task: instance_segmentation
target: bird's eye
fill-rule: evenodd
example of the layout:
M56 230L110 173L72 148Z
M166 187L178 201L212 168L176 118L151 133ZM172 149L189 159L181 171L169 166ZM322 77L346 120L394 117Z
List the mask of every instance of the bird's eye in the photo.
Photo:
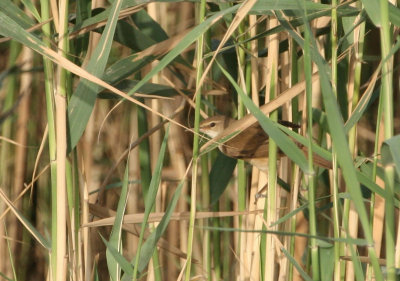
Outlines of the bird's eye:
M211 122L210 125L211 129L213 126L214 128L216 124L214 123L216 122Z

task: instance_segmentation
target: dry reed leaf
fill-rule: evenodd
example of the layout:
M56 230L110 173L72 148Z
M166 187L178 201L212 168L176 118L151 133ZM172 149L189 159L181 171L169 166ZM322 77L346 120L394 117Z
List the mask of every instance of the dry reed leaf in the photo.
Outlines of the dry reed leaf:
M54 27L56 31L56 33L59 33L59 20L58 5L57 0L50 0L51 14L53 15Z
M25 188L20 193L13 202L14 205L28 190L29 190L42 174L47 171L47 170L50 166L50 164L47 164L33 180L27 185L25 183ZM7 207L0 216L0 220L2 220L6 214L11 210L9 209L11 208Z
M368 95L368 98L365 98L361 99L355 108L359 107L357 106L362 106L362 107L366 106L365 102L369 102L370 100L369 95L370 97L373 93L373 90L375 86L376 82L380 75L381 67L379 66L374 72L372 76L367 83L367 87L362 96L365 97L365 95ZM349 120L351 117L350 115Z
M144 57L148 56L152 56L159 57L166 54L176 47L176 46L192 29L190 28L166 40L160 42L156 44L152 45L146 49L140 52L136 53L136 57L131 61L135 61Z
M105 19L101 21L84 27L80 29L73 32L69 35L69 39L72 39L78 36L89 32L95 29L105 26L107 22L107 19ZM146 4L142 4L124 9L119 13L118 18L120 20L125 18L135 13L144 8L147 4L146 2Z
M371 264L371 258L367 256L358 256L357 259L362 263L366 263ZM352 262L353 261L353 257L351 256L341 256L340 258L341 260L350 261ZM386 259L379 258L377 259L379 264L380 265L385 266L387 264Z
M177 281L181 281L183 278L184 273L186 269L188 260L186 259L182 267L179 275L177 279ZM193 261L193 258L192 259Z
M250 10L257 1L258 0L248 0L244 2L238 10L235 16L220 43L203 73L203 74L198 83L198 85L203 85L207 75L210 70L217 55L233 33L237 28L242 21L247 15ZM196 91L195 96L197 95L198 91L198 90L202 88L200 86Z
M251 15L249 16L254 18L248 23L249 25L243 32L243 33L238 35L237 40L238 40L243 37L243 40L247 40L246 35L251 33L254 32L251 37L255 36L257 33L257 26L258 26L269 17L267 16L259 16ZM249 42L257 42L257 40L252 40ZM247 51L246 49L245 51Z
M71 72L98 85L111 91L121 97L126 99L135 104L142 107L147 110L167 120L176 125L188 130L192 131L191 129L170 118L139 101L135 99L113 86L105 82L101 79L93 75L86 70L67 59L53 50L49 48L43 46L39 46L40 52L45 56L58 65ZM36 43L33 41L31 42L34 44Z
M189 67L178 62L175 65L174 63L174 67L179 70L191 79L195 80L196 75L196 71L193 67ZM210 86L216 88L223 90L227 90L225 88L216 82L212 79L208 77L207 76L204 80L204 83L208 85L212 85ZM189 48L187 48L187 50L194 49L194 45L193 45Z
M31 182L35 182L34 181L36 175L36 172L38 167L40 158L44 150L47 138L48 138L48 125L47 123L45 130L44 130L42 139L37 155L35 160L34 167L32 174L32 178ZM33 190L33 189L31 189L30 199L32 202Z
M230 217L242 215L248 215L261 213L264 211L260 208L259 210L247 211L238 212L240 211L216 212L196 212L196 219L219 218L226 217ZM98 227L102 226L113 225L115 220L115 216L102 219L85 224L83 227ZM142 213L140 214L129 214L125 215L123 220L124 224L130 224L141 223L144 218L144 214ZM170 220L189 220L190 216L190 212L178 212L172 214ZM159 212L157 213L151 213L149 217L148 222L160 222L165 214L164 212ZM90 206L91 210L92 208L91 204Z
M3 235L1 235L0 237L3 239L7 240L11 242L22 244L26 243L24 242L26 241L14 239L16 238L14 237Z
M174 83L167 77L164 75L162 75L163 79L172 87L176 90L181 97L193 108L195 108L196 107L194 102L188 96L182 92L179 88L175 87ZM208 117L206 113L201 109L200 110L200 114L201 114L203 118L207 118Z
M229 94L226 90L212 89L214 90L205 91L203 94L207 96L219 96Z
M6 137L0 136L0 140L2 140L9 143L14 145L17 146L27 148L31 146L24 145L17 142L13 140Z
M36 232L31 231L31 227L28 225L19 212L15 207L14 204L7 196L4 192L2 188L0 188L0 197L3 201L10 209L18 219L22 225L24 225L25 228L36 240L38 242L45 248L49 247L43 243L45 242L35 233Z
M54 18L51 18L47 20L40 23L36 24L31 27L27 29L26 30L26 31L31 32L36 30L40 28L44 25L54 20L52 19ZM8 41L12 39L13 38L7 37L5 37L0 39L0 44Z
M251 69L251 88L250 92L252 96L253 97L251 97L256 106L259 106L259 94L258 96L259 88L259 84L260 80L259 78L260 74L259 71L258 48L258 44L257 40L252 40L250 43L250 49L248 53L250 57ZM255 37L257 33L257 31L255 27L260 23L257 22L257 18L255 15L251 15L250 17L249 15L249 23L252 28L249 29L250 38L251 37ZM264 16L263 16L259 18L264 18Z

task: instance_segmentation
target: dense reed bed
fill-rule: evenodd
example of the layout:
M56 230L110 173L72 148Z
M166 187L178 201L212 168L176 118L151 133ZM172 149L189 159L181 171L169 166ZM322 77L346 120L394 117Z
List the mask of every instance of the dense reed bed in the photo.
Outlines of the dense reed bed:
M400 264L399 181L400 165L399 76L398 61L400 10L395 2L380 0L315 2L302 0L193 1L91 0L26 0L22 1L0 0L0 11L0 276L5 280L363 280L398 280ZM266 174L244 161L231 158L221 153L216 146L258 122L269 136ZM200 121L214 115L225 115L240 120L212 140L199 133ZM313 155L329 161L330 169L315 165ZM292 129L278 124L278 119L297 124Z

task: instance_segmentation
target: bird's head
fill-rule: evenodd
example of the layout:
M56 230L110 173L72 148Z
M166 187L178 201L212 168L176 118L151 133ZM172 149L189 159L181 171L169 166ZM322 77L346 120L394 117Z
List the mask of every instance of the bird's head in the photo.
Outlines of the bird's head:
M204 120L200 123L199 131L213 138L217 136L225 129L231 124L231 122L235 121L234 119L224 116L215 116Z

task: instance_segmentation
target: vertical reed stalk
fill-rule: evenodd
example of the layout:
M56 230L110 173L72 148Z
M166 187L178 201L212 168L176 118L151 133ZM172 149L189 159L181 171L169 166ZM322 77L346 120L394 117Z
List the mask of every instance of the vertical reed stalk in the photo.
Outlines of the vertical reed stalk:
M52 211L53 215L52 230L52 247L51 262L52 275L55 280L57 266L56 262L57 236L56 221L57 203L56 205L57 191L57 173L56 150L57 149L55 120L56 116L55 114L54 87L53 83L54 81L54 68L52 62L43 56L45 85L46 105L46 109L48 129L48 136L49 150L51 182L52 198ZM50 19L50 6L48 0L41 0L41 16L43 21ZM42 26L42 28L44 35L44 42L49 48L51 45L50 38L52 37L50 22Z
M192 180L190 203L190 215L188 236L187 257L187 263L185 275L185 280L188 281L190 280L191 273L192 253L193 247L194 227L196 210L197 188L197 182L199 154L199 136L198 134L199 130L200 116L202 87L199 83L201 77L203 73L203 61L204 39L204 33L198 39L196 43L196 64L197 68L196 75L196 90L195 105L196 103L195 111L195 115L194 128L195 132L193 142L193 157ZM206 9L206 1L202 0L201 3L197 5L198 19L199 24L204 21Z
M177 0L141 6L133 1L80 0L0 0L0 194L9 207L6 211L0 199L0 253L6 257L0 263L0 275L5 279L25 279L30 275L34 279L64 280L121 279L127 271L134 280L177 279L295 281L302 280L341 281L384 280L382 269L388 281L396 281L400 260L400 226L397 218L396 163L387 165L386 156L381 149L399 134L397 105L400 88L397 84L398 44L393 39L399 9L386 1L363 0L342 5L336 0L329 4L312 1L276 1L273 7L266 1L247 0L242 3L205 0L195 4L197 20L193 21L193 3L182 4ZM201 108L207 108L213 114L233 113L241 125L256 117L267 132L268 120L257 109L270 114L270 119L280 119L302 125L304 136L280 127L287 135L271 135L268 162L269 176L253 167L249 191L245 163L240 160L232 183L218 200L210 190L222 179L218 196L223 192L233 168L230 161L229 173L220 174L221 157L215 163L212 155L200 159L199 136L194 134L193 147L186 131L171 132L168 141L167 168L154 160L161 148L165 151L167 139L161 144L161 133L141 143L129 167L120 190L122 168L116 164L111 170L109 163L123 160L129 131L136 129L139 136L147 135L155 115L166 114L183 95L188 102L194 91L196 102L190 101L195 113L191 109L177 119L185 126L194 115L194 127L198 133ZM113 102L110 92L122 93L112 87L118 84L125 93L135 88L140 97L143 106L127 118L125 110L131 105L117 107L104 118ZM139 213L143 208L142 194L152 202L145 202L145 212L139 240L124 231L135 232L136 227L122 223L127 187L133 181L128 213ZM282 153L291 154L283 142L288 136L295 143L309 147L307 164L287 168ZM186 177L186 165L192 157L191 194L179 197L178 222L170 223L182 184L173 196L170 204L165 204L177 180ZM214 52L205 45L231 36L217 57L219 68L200 84L204 65ZM98 231L107 236L108 227L98 225L105 221L90 221L112 216L118 196L120 203L111 237L104 257L104 244L95 243ZM316 153L332 159L333 172L318 169L314 165ZM78 82L84 79L97 82L104 91L90 82L90 99ZM96 201L98 182L108 173L103 187L107 194ZM152 212L161 212L168 206L161 222L146 220ZM246 211L250 213L227 218L217 217L225 211ZM269 178L267 198L254 199ZM76 145L84 129L85 133L76 150L67 151L68 138ZM216 211L209 218L195 219L200 211ZM47 138L41 139L47 121L48 151L42 151ZM99 24L93 32L81 28L87 23ZM90 118L81 101L96 109ZM151 244L145 231L155 236L159 244ZM373 152L373 162L357 160ZM41 60L31 60L32 50L40 54ZM225 77L238 95L238 107L232 106L236 97ZM45 237L48 228L51 232L51 247ZM35 161L34 175L29 175L33 157ZM377 255L383 255L385 265L378 264ZM135 262L124 261L124 257L133 257L137 252ZM299 166L310 172L315 167L315 173L301 173ZM69 104L68 116L73 120L69 125L65 115ZM69 99L75 85L79 85L75 94ZM19 41L25 50L20 57ZM32 91L31 100L27 99L26 91ZM368 255L368 263L363 263L363 255ZM102 26L106 17L111 25ZM157 167L157 173L152 173L152 164ZM23 195L32 189L31 198ZM118 11L124 5L123 18ZM190 67L194 54L195 68ZM330 246L323 241L332 238ZM148 74L137 84L144 72ZM265 99L268 105L258 105ZM190 200L190 215L186 219ZM22 221L23 231L17 231ZM192 47L197 39L195 54ZM291 60L287 60L286 46ZM36 109L37 114L26 115ZM201 92L209 94L206 100ZM373 100L379 96L379 105ZM159 185L161 195L156 197Z
M67 245L66 227L67 217L66 211L67 207L66 194L66 172L67 134L66 115L67 103L66 90L67 82L67 71L58 65L57 74L57 86L55 96L56 120L56 155L57 173L56 180L57 184L53 194L56 194L56 201L52 202L56 204L56 213L53 213L53 217L52 224L56 223L56 228L52 235L52 240L55 241L56 248L53 248L56 267L53 271L55 279L58 281L65 280L67 272L65 266L65 260ZM68 44L68 36L66 36L68 29L68 0L61 0L59 3L59 32L58 53L65 57Z
M305 29L304 46L304 68L306 84L306 99L308 139L308 167L310 171L314 171L313 166L312 137L312 127L313 123L312 118L312 76L310 47L309 42L311 42L310 37L311 35L308 29ZM314 237L317 235L316 215L315 186L315 180L314 173L305 174L306 182L308 189L307 191L309 215L310 235ZM319 249L315 237L310 239L311 254L312 276L314 281L320 280Z
M393 136L393 58L388 56L391 52L392 40L391 36L392 30L389 18L389 1L381 0L380 5L381 31L380 35L381 39L381 57L384 61L382 63L382 92L381 96L383 103L384 136L386 140ZM385 166L385 189L387 193L387 197L385 203L385 221L386 243L387 280L392 281L396 280L395 255L395 221L394 212L395 214L394 201L395 196L394 187L395 171L392 165Z
M356 107L360 96L361 74L364 44L365 28L365 23L361 23L360 26L355 29L354 34L357 41L355 42L354 55L350 56L349 79L349 104L349 117ZM350 226L349 231L351 237L357 237L358 231L358 216L353 204L350 207L350 212L349 222ZM353 157L356 157L357 153L357 127L356 125L349 130L349 148ZM354 279L354 267L352 262L346 262L346 277L348 281ZM370 213L373 214L373 204L371 203ZM374 202L374 194L371 194L371 202ZM350 255L351 251L348 249L346 255ZM353 246L353 251L356 249ZM368 266L369 270L370 266Z
M237 190L238 198L237 202L239 211L244 211L246 207L247 191L246 193L247 180L245 162L239 159L237 162ZM244 78L243 72L247 76L248 71L246 71L247 66L246 59L246 54L244 48L237 48L238 63L239 83L244 91L245 95L246 94L250 93L245 85L249 85L248 81ZM238 120L244 117L246 113L246 109L240 96L238 96ZM238 233L238 247L239 257L241 254L241 244L246 242L243 239L244 233ZM244 21L242 21L238 28L238 32L239 36L244 34ZM239 229L243 227L243 218L244 217L240 216L238 222Z
M378 256L381 251L382 245L382 240L384 225L383 219L385 210L385 199L374 193L371 196L371 209L370 214L371 226L374 231L373 236L375 243L374 248ZM383 125L382 112L382 99L379 99L377 114L377 123L375 131L375 136L373 158L373 163L371 176L371 180L376 183L382 188L384 188L383 180L378 177L377 176L378 160L378 156L380 152L380 148L384 139L382 129ZM366 280L373 280L374 277L371 265L368 265L367 272ZM381 230L375 230L380 226Z
M159 156L159 152L161 140L161 133L162 132L158 131L150 136L150 151L152 168L153 168ZM161 16L166 10L166 3L150 3L148 9L149 7L149 15L150 15L160 21L161 26L166 29L166 17ZM148 278L157 280L161 280L160 261L158 252L154 250L153 257L151 262L152 268L152 272ZM159 111L163 102L155 99L150 101L152 109ZM149 122L152 127L159 123L161 119L158 115L151 114ZM154 83L160 83L161 79L160 80L161 73L156 75L150 80ZM160 198L161 192L159 192L157 197L156 202L161 202ZM151 224L150 229L153 230L155 229L155 224ZM155 204L154 209L155 210L161 204ZM155 64L153 63L151 67ZM151 170L149 172L151 175ZM153 9L150 8L153 7Z
M259 270L259 257L260 251L258 243L259 241L255 238L258 234L252 233L240 232L240 260L241 260L239 272L239 280L251 279L255 280L256 276L259 276L258 272ZM246 73L246 85L248 86L248 90L255 105L259 107L259 72L260 70L258 64L258 40L251 40L248 48L250 52L250 63L247 68ZM255 167L253 167L251 177L249 197L250 202L247 203L247 210L251 211L256 209L258 205L250 203L256 196L258 189L260 171ZM256 215L249 215L244 217L241 228L246 229L255 229L255 225ZM257 22L257 16L253 15L249 15L249 26L253 28L250 29L249 37L255 36L257 31L256 20ZM248 200L245 196L244 200Z
M277 226L270 228L271 224L276 221L278 212L277 211L277 200L279 200L277 196L277 171L278 161L277 154L278 150L277 145L272 139L269 140L268 155L268 182L267 203L264 210L264 217L266 220L266 229L271 230L277 230ZM279 51L279 34L274 34L268 37L267 45L268 47L268 57L267 62L268 72L266 80L266 100L272 100L278 96L278 73ZM265 253L265 258L264 262L265 266L264 276L264 280L274 280L275 276L275 265L276 259L275 255L276 247L276 243L272 234L266 234ZM268 28L272 29L278 25L278 19L270 17L268 24ZM278 111L270 112L270 119L274 121L278 121Z
M335 147L333 147L332 159L333 166L331 187L333 206L332 212L333 218L333 229L334 237L339 238L340 236L340 218L339 211L340 213L339 188L339 182L338 165L335 151ZM331 46L331 69L332 73L331 74L332 88L336 97L337 97L337 42L338 30L337 24L338 22L336 6L337 6L337 1L333 0L332 3L331 20L332 18L331 27L331 32L330 36ZM340 251L341 243L335 240L334 247L334 261L335 265L334 270L334 280L339 281L341 277L341 272Z
M298 64L297 45L295 41L291 38L288 39L289 45L290 69L290 80L289 87L291 87L297 83L299 74ZM299 191L300 181L300 171L298 166L294 164L292 171L292 176L293 188L291 194L290 203L290 207L289 212L294 211L297 207ZM291 117L294 124L299 124L300 115L299 108L298 99L297 97L292 100L291 106L292 108L292 115ZM287 245L290 253L294 257L295 249L295 242L296 238L293 236L289 236ZM289 222L288 230L291 232L296 232L296 226L297 216L292 216ZM294 280L293 263L289 262L288 269L288 280Z

